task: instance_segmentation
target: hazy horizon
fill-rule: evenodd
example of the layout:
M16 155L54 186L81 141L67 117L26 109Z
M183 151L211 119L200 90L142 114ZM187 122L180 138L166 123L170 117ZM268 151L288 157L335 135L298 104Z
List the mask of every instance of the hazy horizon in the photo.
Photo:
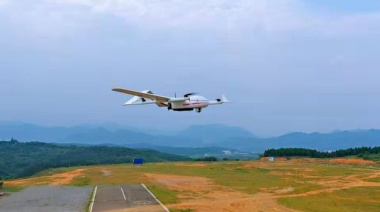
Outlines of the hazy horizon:
M334 129L330 131L300 131L298 130L286 132L278 134L260 134L253 130L248 129L240 126L224 124L216 123L198 124L194 124L182 127L170 128L163 126L140 126L127 125L122 123L111 122L95 123L83 123L63 125L47 125L43 123L36 123L20 121L6 121L0 120L0 127L4 125L8 126L25 124L28 125L33 125L43 127L65 127L69 128L76 127L91 127L95 128L98 127L106 129L116 130L121 129L133 129L139 131L146 130L145 134L171 134L183 131L191 127L198 126L220 126L233 127L231 128L237 127L252 133L253 136L256 136L261 138L265 138L281 136L293 133L304 133L308 134L317 133L326 134L338 132L349 131L353 132L357 131L368 130L380 130L376 128L366 128L344 129Z
M0 107L1 121L19 121L48 126L71 126L83 124L115 123L124 125L160 129L183 129L190 125L209 124L219 124L241 127L261 136L279 135L291 132L330 132L336 130L346 130L380 128L380 82L380 59L380 1L370 0L361 1L351 0L322 1L302 0L254 0L250 1L204 0L187 1L163 0L98 1L94 0L38 0L29 2L20 0L0 0L0 95L3 101ZM130 96L110 91L114 86L136 90L151 90L155 93L167 96L182 95L189 92L197 92L211 100L225 94L231 103L207 108L199 114L192 112L175 112L154 106L130 107L121 106Z

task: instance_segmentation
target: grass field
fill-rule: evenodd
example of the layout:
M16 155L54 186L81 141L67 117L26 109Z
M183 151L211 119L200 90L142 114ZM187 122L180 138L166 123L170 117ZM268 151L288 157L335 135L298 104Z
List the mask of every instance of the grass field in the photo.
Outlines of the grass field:
M216 211L223 209L233 211L263 211L380 211L380 164L355 163L351 164L337 163L321 160L289 160L276 162L262 161L197 163L152 163L141 166L121 165L76 167L47 170L31 178L5 182L5 186L18 188L30 185L73 185L77 186L111 184L130 184L143 183L165 204L173 211Z
M380 204L379 200L380 194L380 187L356 187L352 188L339 190L331 193L321 193L316 195L310 196L301 197L293 198L280 198L279 202L289 207L305 211L328 212L355 211L380 211Z

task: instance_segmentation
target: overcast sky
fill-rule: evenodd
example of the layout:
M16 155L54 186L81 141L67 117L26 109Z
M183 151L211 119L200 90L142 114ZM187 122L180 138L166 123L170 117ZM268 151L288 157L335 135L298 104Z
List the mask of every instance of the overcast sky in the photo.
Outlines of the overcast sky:
M60 125L69 126L87 123L113 122L125 125L171 130L197 124L223 124L243 127L259 135L277 135L293 131L312 132L327 132L338 129L380 128L380 1L376 0L215 0L29 0L0 0L0 121L21 121L51 126ZM225 94L232 103L207 108L199 114L192 112L173 112L153 105L128 107L120 106L131 97L110 91L114 86L138 90L150 89L155 93L168 96L190 92L198 92L211 100Z

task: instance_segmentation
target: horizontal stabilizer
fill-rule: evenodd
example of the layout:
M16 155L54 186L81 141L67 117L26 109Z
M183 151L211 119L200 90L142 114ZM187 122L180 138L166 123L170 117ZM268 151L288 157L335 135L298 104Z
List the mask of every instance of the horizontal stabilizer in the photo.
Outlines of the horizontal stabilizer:
M228 103L229 101L223 94L222 98L215 99L217 100L215 101L209 101L209 105L215 105L219 104Z

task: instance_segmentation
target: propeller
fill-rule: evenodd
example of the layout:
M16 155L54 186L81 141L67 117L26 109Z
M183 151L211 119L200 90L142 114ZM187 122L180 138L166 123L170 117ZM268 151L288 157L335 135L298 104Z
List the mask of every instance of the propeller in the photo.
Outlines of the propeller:
M186 97L193 95L198 93L188 93L183 96Z

